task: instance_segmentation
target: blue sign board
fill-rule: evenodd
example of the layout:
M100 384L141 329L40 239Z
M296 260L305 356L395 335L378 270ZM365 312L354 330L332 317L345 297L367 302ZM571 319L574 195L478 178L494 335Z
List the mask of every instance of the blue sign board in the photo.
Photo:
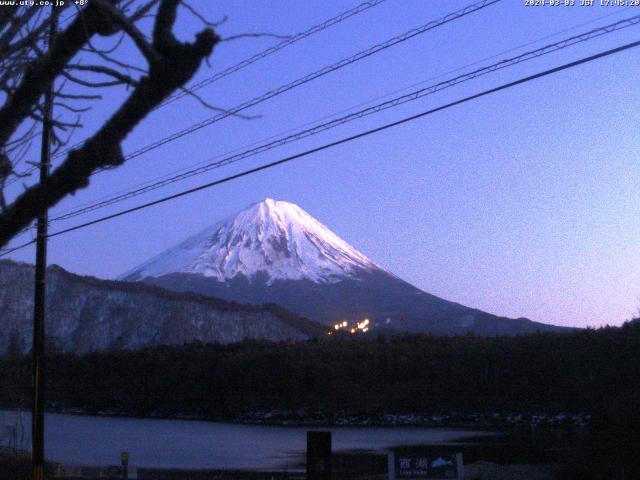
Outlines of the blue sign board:
M434 454L432 449L428 451L394 452L389 454L389 480L462 480L463 474L462 454L456 454L446 453L440 454Z

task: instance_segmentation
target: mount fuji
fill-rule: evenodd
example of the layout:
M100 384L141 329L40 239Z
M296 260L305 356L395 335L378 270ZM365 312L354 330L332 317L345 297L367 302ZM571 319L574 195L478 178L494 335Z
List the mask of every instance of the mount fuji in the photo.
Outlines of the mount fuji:
M299 207L289 202L266 199L221 222L214 225L161 254L122 276L122 280L138 280L147 277L158 277L173 273L194 274L224 282L242 275L254 281L259 274L269 286L278 280L309 280L316 283L335 283L347 278L355 278L359 272L382 271L378 266Z
M119 280L146 283L177 291L188 291L243 303L275 303L298 314L327 325L343 321L355 322L370 318L374 330L454 334L470 332L487 335L528 333L540 330L563 330L563 328L522 319L500 317L436 297L419 289L390 273L360 252L298 206L289 202L266 199L206 229L122 275Z

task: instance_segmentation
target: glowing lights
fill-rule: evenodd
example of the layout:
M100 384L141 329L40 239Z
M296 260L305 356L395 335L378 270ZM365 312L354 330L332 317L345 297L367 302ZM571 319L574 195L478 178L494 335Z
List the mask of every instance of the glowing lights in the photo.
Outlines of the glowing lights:
M370 323L369 319L365 319L364 321L360 322L357 323L357 329L359 330L363 330L368 327L369 323Z
M348 331L351 335L368 332L372 325L371 324L370 319L366 318L363 320L355 323L355 326L350 326L348 322L346 321L339 322L333 325L333 330L328 332L328 335L332 335L334 332L342 330Z

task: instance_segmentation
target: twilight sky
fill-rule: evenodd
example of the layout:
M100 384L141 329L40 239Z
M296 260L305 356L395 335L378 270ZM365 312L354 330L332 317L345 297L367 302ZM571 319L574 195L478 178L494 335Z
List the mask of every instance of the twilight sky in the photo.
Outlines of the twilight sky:
M110 279L220 219L268 196L296 203L379 264L429 293L496 314L574 326L619 324L635 315L640 303L640 133L640 90L636 85L640 68L640 49L635 49L434 114L426 118L159 206L55 238L49 242L49 261L74 272ZM246 112L261 118L225 120L137 158L117 170L96 175L89 188L52 209L51 216L321 119L378 101L415 84L429 85L471 69L449 72L482 60L475 68L640 13L640 8L604 7L526 7L523 0L507 0L443 26L272 99ZM200 91L205 100L226 109L464 6L473 0L390 0L266 58ZM87 215L51 225L52 232L203 183L389 122L530 74L640 38L640 25L478 79L413 102ZM213 20L227 15L230 19L218 31L223 36L249 32L298 33L358 4L358 0L326 0L228 1L193 0L189 3ZM125 153L215 114L188 97L152 113L125 143ZM221 43L195 80L202 79L279 41L262 37ZM114 89L83 118L86 128L76 134L75 141L83 139L127 95L125 89ZM182 39L189 39L202 25L182 10L178 29ZM33 247L11 254L12 259L34 262ZM126 44L122 56L137 58L136 50ZM14 245L29 239L29 233L13 241Z

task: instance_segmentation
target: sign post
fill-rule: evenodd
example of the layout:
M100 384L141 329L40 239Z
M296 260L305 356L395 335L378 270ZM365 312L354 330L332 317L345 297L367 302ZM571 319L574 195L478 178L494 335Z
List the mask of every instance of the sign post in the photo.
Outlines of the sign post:
M331 431L307 431L307 480L330 480L332 471L331 458L332 453L331 438Z
M410 452L390 452L388 458L388 476L389 480L463 480L463 462L461 453L455 454L451 453L435 454L431 449L422 451L418 450L414 450Z
M129 453L125 451L121 451L121 462L123 469L123 480L128 480L128 471Z

